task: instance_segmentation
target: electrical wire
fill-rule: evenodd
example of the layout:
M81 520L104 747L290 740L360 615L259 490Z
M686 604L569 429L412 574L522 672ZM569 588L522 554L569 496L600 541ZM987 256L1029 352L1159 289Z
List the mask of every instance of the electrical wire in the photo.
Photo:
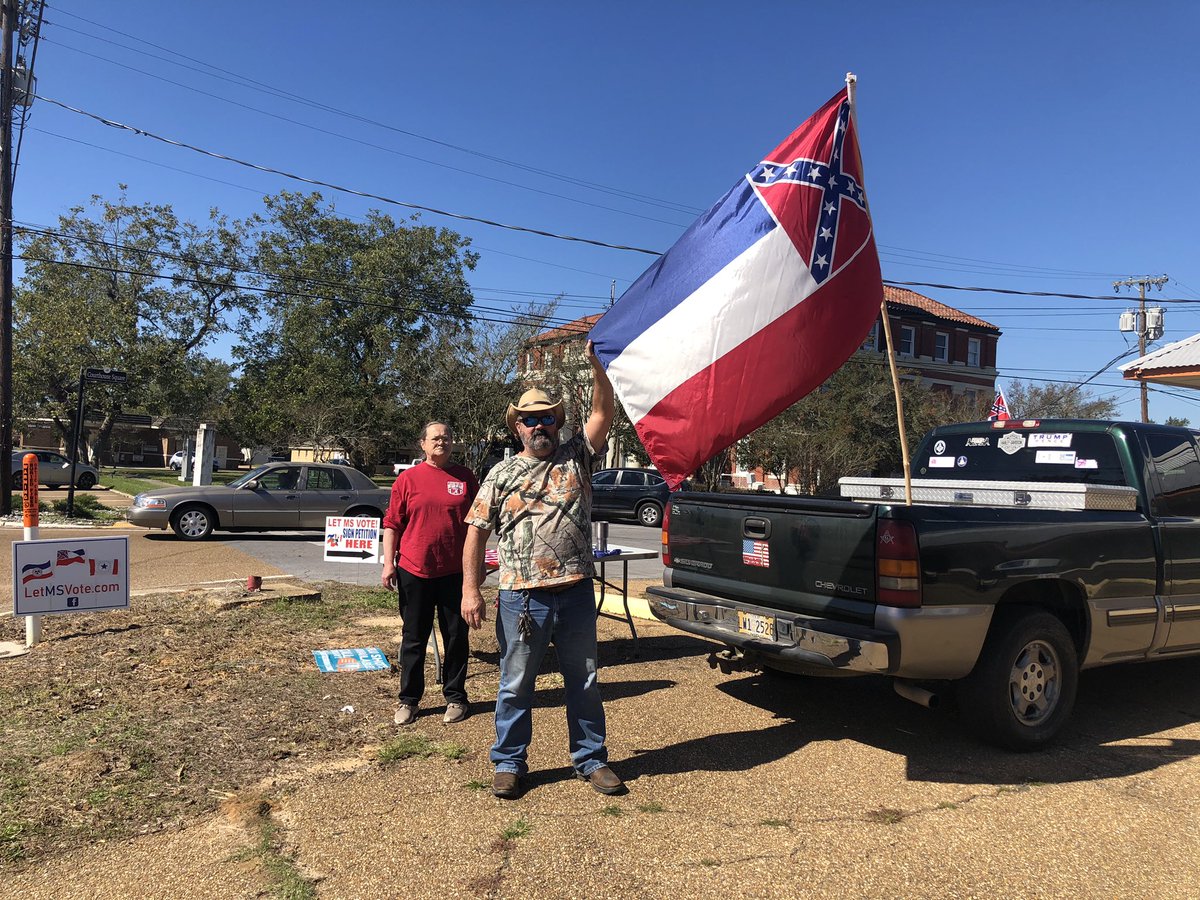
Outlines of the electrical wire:
M610 249L634 252L657 257L661 255L660 251L610 243L594 239L556 233L535 228L503 223L488 219L434 208L303 176L202 148L185 142L166 137L77 108L63 102L40 95L33 95L38 99L79 115L92 119L102 124L209 157L237 164L250 169L280 176L303 183L326 188L344 193L410 209L414 209L459 220L469 221L501 229L531 234L558 240L585 244Z
M685 214L700 215L704 210L673 201L637 193L534 166L448 142L341 109L268 84L212 64L64 10L57 10L73 18L198 64L214 71L209 72L179 63L55 22L55 27L64 29L175 65L226 81L232 81L216 73L233 76L232 83L282 99L438 146L538 175L564 181L602 193Z

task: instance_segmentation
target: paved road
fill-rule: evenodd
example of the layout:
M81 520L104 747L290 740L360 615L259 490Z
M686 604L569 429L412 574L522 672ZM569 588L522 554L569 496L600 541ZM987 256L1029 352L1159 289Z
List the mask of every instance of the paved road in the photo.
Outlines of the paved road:
M269 534L217 534L215 538L223 544L262 561L267 565L308 581L334 581L366 585L378 583L380 566L374 563L323 562L323 536L314 532L279 532ZM652 550L657 550L660 543L660 530L637 525L611 523L609 533L609 545ZM629 580L661 580L663 568L659 558L647 560L636 560L629 563ZM620 566L611 566L608 577L619 576Z

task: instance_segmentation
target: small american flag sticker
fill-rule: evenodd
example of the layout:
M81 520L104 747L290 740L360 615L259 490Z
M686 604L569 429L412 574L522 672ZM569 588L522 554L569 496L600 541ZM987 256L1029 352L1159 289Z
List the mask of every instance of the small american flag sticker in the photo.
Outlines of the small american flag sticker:
M744 564L761 567L769 567L770 563L769 548L768 542L748 539L743 539L742 559Z

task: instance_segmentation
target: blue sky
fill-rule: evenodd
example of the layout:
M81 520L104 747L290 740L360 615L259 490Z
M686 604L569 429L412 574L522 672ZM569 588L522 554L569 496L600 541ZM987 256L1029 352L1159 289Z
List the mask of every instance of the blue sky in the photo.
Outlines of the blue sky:
M53 0L36 61L38 93L114 120L249 161L405 201L609 243L666 250L696 216L856 72L865 173L885 280L1108 296L1114 279L1166 273L1173 280L1150 299L1171 298L1164 342L1200 332L1200 260L1196 240L1199 67L1194 62L1200 7L1191 3L940 3L774 4L760 9L719 3L426 3L204 2ZM44 225L94 193L112 197L124 182L133 201L170 202L184 217L203 218L211 205L236 218L260 210L262 194L304 185L176 149L38 102L25 130L15 193L15 219ZM1135 343L1116 329L1125 302L1028 297L916 287L922 293L993 322L1002 329L998 363L1002 379L1078 381ZM493 309L565 292L563 316L601 311L615 278L618 294L647 266L650 257L424 215L424 220L471 235L482 258L471 280L480 303ZM1151 393L1151 417L1182 415L1200 425L1200 393ZM1113 370L1092 384L1118 397L1122 416L1137 418L1137 391ZM373 205L402 218L405 210L324 190L343 214L358 216Z

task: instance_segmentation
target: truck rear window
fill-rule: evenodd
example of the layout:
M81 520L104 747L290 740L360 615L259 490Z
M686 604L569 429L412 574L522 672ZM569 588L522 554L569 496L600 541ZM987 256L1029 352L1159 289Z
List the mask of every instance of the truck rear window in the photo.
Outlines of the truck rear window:
M1122 485L1127 483L1112 436L1106 432L1070 433L987 429L972 433L938 434L924 441L913 461L914 477L937 479L974 479L984 481L1019 481Z

